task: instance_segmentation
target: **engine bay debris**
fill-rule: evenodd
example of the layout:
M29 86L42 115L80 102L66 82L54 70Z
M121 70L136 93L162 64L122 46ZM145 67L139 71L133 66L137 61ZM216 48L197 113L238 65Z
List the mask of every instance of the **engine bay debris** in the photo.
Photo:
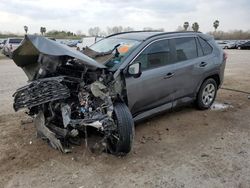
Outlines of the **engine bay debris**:
M34 124L37 131L37 136L47 140L52 147L64 153L70 152L70 145L80 143L81 139L86 137L87 129L91 127L98 131L102 136L101 142L99 142L100 146L94 146L101 148L115 148L121 141L117 133L117 126L114 108L116 102L124 100L122 95L123 89L123 84L119 76L115 79L112 72L108 71L106 66L85 55L82 53L40 36L26 35L21 45L13 52L13 59L17 66L21 67L26 74L29 80L27 85L19 89L13 94L14 100L13 108L17 111L23 108L28 109L28 113L34 120ZM115 153L114 150L121 154L116 148L110 153ZM98 56L98 53L94 55ZM109 58L111 57L109 52Z

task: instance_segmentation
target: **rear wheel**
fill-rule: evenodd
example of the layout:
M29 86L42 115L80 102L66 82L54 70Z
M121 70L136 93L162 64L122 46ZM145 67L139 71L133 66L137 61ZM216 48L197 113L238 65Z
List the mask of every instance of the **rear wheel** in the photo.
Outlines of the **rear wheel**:
M216 97L217 91L217 86L218 88L216 81L214 79L210 78L210 79L205 80L201 86L197 96L196 103L197 103L197 107L202 110L209 109L213 103Z
M121 156L125 155L131 151L133 141L134 137L134 122L131 114L127 106L123 103L116 103L114 106L114 120L117 127L118 128L114 131L113 131L109 138L107 139L108 149L110 153L119 156Z

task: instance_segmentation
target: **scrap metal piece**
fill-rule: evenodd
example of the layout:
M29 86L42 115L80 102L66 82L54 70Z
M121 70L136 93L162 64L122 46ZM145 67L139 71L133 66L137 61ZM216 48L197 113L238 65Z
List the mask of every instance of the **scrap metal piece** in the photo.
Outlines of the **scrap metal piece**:
M30 116L29 118L24 119L20 121L21 125L28 124L33 122L33 120Z
M99 81L97 81L91 84L91 91L94 96L97 97L103 98L107 96L109 94L105 93L104 92L105 89L106 91L107 87Z
M109 95L109 91L107 91L107 87L99 81L97 81L91 84L91 91L94 96L97 97L101 98L105 103L106 101L107 107L107 113L109 117L112 117L113 109L113 104L110 96Z
M68 134L69 136L74 137L78 136L79 135L79 131L76 129L72 129Z
M46 137L49 141L51 145L54 149L58 149L60 151L64 153L66 152L63 147L59 139L56 138L55 133L54 133L48 129L45 125L45 120L44 113L41 111L39 111L39 112L35 118L34 121L35 126L39 135L42 135Z
M109 61L114 57L113 50L111 50L107 52L97 52L88 47L87 46L83 52L83 54L87 55L89 57L94 59L99 63L104 64Z
M102 122L98 121L94 121L96 122L88 123L84 123L83 121L83 125L86 126L90 126L100 130L103 130L103 127Z
M64 128L65 128L70 124L71 120L71 109L69 105L68 104L64 104L63 106L62 104L61 111L63 120Z
M52 132L56 134L57 137L61 138L65 138L69 133L70 132L66 129L61 128L55 125L56 124L49 123L47 126Z

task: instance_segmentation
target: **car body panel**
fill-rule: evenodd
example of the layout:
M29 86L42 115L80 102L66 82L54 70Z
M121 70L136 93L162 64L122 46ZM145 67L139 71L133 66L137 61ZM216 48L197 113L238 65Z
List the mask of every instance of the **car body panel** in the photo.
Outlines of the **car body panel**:
M61 57L66 56L78 59L82 63L94 68L106 68L105 66L99 63L87 56L83 54L78 51L71 48L65 45L63 45L55 41L36 35L26 35L20 46L13 52L13 59L16 64L20 67L24 69L27 75L34 75L33 71L34 72L37 71L38 59L40 54L49 55L55 57ZM30 80L30 78L32 77L28 76Z
M71 48L61 44L57 42L37 35L26 35L25 38L22 43L19 47L14 53L13 55L15 59L16 64L22 66L22 64L25 64L25 62L19 61L19 57L20 58L24 56L38 55L40 53L48 55L57 56L68 56L73 57L77 59L82 60L83 63L89 66L92 66L98 68L106 68L104 65L100 64L94 60L83 54Z
M141 116L140 112L145 115L147 111L170 102L171 104L167 105L169 108L181 103L185 103L189 101L194 100L202 82L208 77L212 75L218 74L223 76L224 69L220 71L222 64L220 63L224 60L222 58L223 54L222 51L215 43L210 37L200 33L196 34L191 33L185 34L187 33L179 34L179 33L175 35L173 34L157 37L153 37L147 40L140 45L134 54L130 54L133 58L128 57L126 62L120 66L123 68L123 72L126 76L126 66L133 63L135 55L141 53L144 48L149 44L155 41L162 39L169 39L185 37L201 37L206 40L208 40L211 46L213 46L213 51L211 54L200 57L194 59L183 61L150 70L143 72L139 78L134 78L130 76L125 78L127 95L128 101L128 105L131 111L134 116ZM164 80L164 84L160 81L162 81L165 73L166 74L169 72L174 72L174 76L168 80ZM207 64L205 67L201 67L200 65L203 61ZM161 90L159 93L159 88Z
M168 65L170 66L156 68L154 69L143 71L140 77L139 78L127 77L126 80L126 86L128 101L128 105L133 115L137 114L144 111L151 109L157 106L159 106L165 103L172 101L174 96L173 96L175 92L174 90L174 86L175 84L171 78L167 79L164 79L167 73L172 71L175 70L175 65ZM161 90L159 93L159 88L161 88Z

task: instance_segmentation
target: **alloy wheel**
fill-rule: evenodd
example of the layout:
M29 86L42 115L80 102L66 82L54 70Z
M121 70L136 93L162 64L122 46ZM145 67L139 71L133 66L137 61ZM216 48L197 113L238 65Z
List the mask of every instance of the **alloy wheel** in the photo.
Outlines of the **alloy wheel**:
M202 101L206 106L210 105L213 101L215 96L215 87L214 85L210 83L211 84L205 85L207 86L203 89L202 96Z

